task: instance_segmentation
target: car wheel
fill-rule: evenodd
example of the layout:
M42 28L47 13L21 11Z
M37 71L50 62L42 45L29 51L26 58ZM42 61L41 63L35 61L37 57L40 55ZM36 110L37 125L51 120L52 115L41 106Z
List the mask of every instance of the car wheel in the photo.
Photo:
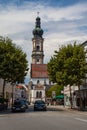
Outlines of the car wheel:
M45 111L47 111L46 107L44 110Z
M25 110L22 111L25 112Z
M16 110L11 110L12 113L16 112L14 111Z

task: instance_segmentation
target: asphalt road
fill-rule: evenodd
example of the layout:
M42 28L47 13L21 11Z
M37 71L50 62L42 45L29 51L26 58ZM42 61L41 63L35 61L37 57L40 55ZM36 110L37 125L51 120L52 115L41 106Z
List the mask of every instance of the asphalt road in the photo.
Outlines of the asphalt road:
M24 113L18 112L20 113L11 113L10 111L6 112L0 113L0 130L87 130L87 112L74 111L63 109L65 108L59 107L48 107L48 110L46 112L40 111L35 111L34 113L33 108L31 105L28 110Z

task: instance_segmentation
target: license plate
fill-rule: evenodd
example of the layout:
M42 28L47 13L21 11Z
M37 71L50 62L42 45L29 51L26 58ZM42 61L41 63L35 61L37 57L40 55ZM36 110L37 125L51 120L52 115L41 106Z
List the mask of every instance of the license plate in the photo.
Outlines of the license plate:
M20 110L20 108L16 108L16 110Z
M39 107L39 109L42 109L42 107Z

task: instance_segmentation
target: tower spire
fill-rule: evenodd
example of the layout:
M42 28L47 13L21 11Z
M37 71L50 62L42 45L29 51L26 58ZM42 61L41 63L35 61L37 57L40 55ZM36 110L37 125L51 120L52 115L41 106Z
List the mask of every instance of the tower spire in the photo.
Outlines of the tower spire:
M39 17L40 12L37 12L37 17Z
M43 50L43 42L44 40L42 36L43 35L43 31L41 27L40 17L38 16L36 18L35 27L33 31L33 36L34 36L32 40L33 41L33 45L32 58L32 63L35 64L43 64L44 53ZM37 12L37 16L38 14L39 16L39 12Z
M34 28L33 33L34 37L39 36L37 37L42 37L43 33L43 30L41 28L41 21L39 16L39 12L37 12L37 15L35 25L35 30Z

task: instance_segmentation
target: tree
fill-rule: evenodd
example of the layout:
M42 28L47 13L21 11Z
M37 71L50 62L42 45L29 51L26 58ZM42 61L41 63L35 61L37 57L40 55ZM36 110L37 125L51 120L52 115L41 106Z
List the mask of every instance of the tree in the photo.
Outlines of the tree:
M55 56L51 57L50 62L48 62L47 67L47 71L48 69L50 81L54 82L55 84L56 82L56 72L57 68L56 63L57 57L56 59Z
M5 83L7 82L11 82L12 84L17 82L20 83L18 82L23 82L24 80L25 75L27 74L28 68L28 63L26 59L26 54L20 49L22 48L16 47L16 45L12 43L12 40L6 37L7 38L1 37L0 38L0 78L2 78L4 82L3 83L3 97L4 99L4 95Z
M60 51L56 51L54 56L53 56L48 64L48 69L49 77L51 74L51 79L58 83L59 84L61 84L65 86L69 85L70 87L70 95L71 109L72 107L72 102L71 91L71 87L73 84L77 84L79 89L80 101L80 108L82 108L81 96L80 91L80 86L85 76L86 70L87 69L86 66L85 54L84 49L81 45L76 45L76 43L73 44L75 45L70 44L66 46L62 46L59 50ZM52 75L52 70L54 73L53 77ZM50 65L53 64L53 66ZM54 67L56 68L53 68Z
M63 90L63 86L57 85L58 84L54 85L47 90L46 93L46 97L52 97L52 93L54 90L56 95L60 95L61 94L61 90Z

